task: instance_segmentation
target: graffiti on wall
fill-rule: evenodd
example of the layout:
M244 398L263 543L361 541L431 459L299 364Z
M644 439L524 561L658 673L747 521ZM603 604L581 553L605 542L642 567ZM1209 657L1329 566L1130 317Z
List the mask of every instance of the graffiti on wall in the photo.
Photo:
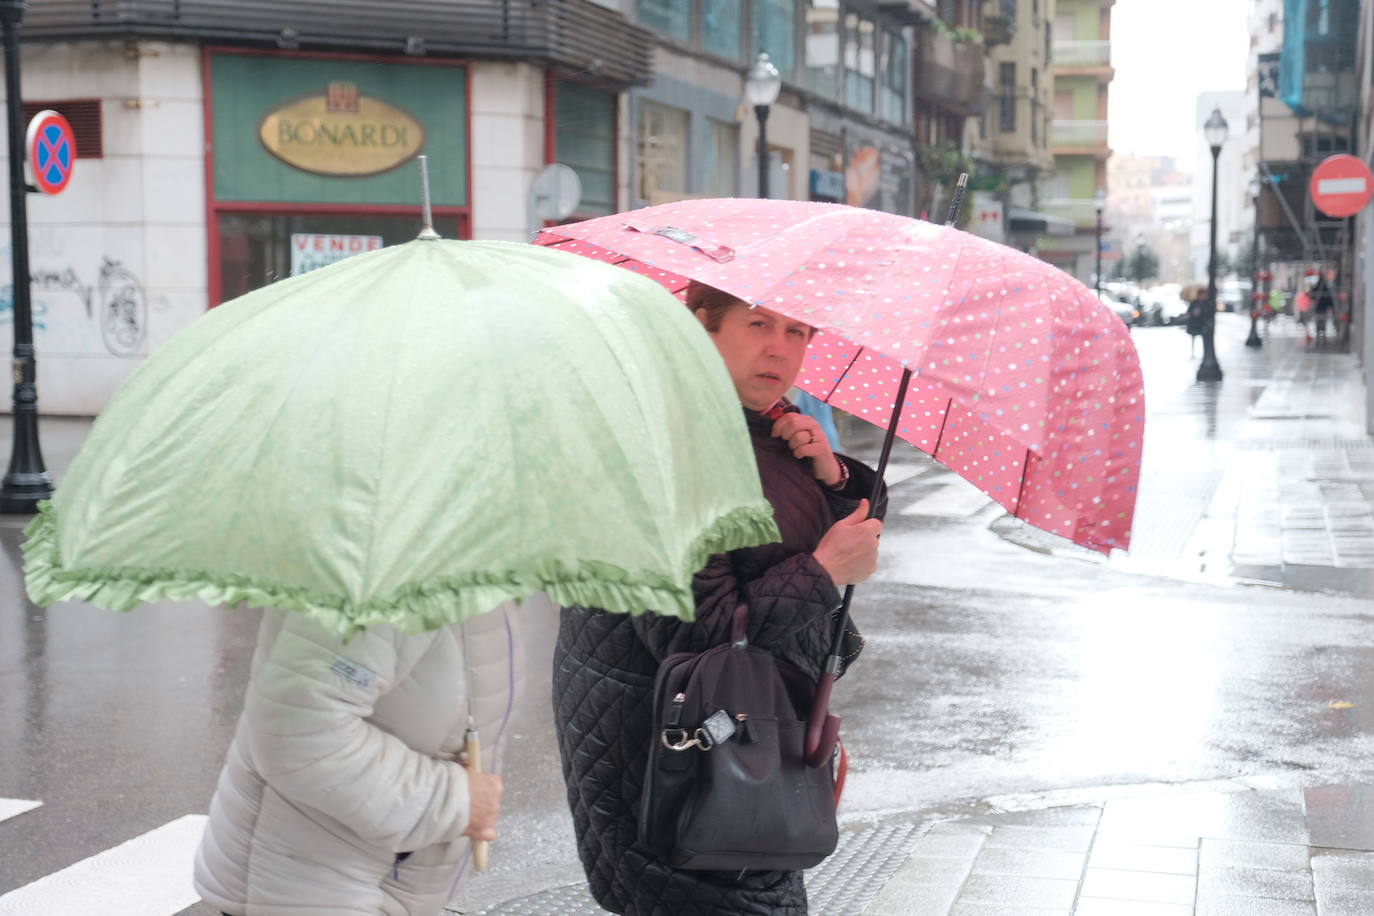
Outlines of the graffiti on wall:
M93 325L106 352L117 357L140 356L147 334L148 302L142 283L134 273L117 260L103 255L95 272L94 283L87 283L74 266L66 265L55 268L40 266L31 270L32 289L73 295L83 308L85 320ZM36 296L34 305L35 331L40 331L38 304ZM44 302L44 316L49 313L48 305Z

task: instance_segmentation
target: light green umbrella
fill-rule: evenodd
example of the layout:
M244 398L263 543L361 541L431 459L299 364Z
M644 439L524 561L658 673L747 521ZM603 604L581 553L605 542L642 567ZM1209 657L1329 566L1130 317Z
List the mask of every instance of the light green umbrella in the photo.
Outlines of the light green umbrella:
M119 611L166 597L301 611L344 636L381 622L414 632L461 620L543 589L559 603L692 617L691 577L710 554L778 539L770 505L764 500L737 396L710 338L682 305L653 281L575 255L512 243L422 240L360 256L265 288L206 313L159 350L116 393L55 494L26 530L25 569L29 594L37 604L76 599Z

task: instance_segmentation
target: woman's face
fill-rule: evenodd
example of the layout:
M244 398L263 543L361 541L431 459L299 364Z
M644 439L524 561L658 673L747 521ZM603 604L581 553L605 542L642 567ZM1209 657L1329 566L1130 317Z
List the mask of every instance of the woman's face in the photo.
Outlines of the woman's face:
M791 388L800 369L812 332L810 326L761 307L750 307L742 301L726 312L717 330L710 333L725 363L742 404L751 410L762 411L770 407ZM698 318L705 324L705 311L697 311Z

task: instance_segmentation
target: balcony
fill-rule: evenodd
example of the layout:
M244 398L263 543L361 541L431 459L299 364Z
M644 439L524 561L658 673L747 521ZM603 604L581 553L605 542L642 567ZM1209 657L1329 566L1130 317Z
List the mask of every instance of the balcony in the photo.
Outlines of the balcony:
M345 50L418 56L499 58L525 60L593 74L610 83L624 86L647 83L653 75L653 34L592 0L417 0L342 3L335 0L45 0L31 4L23 23L25 41L136 39L147 38L313 50Z
M1075 120L1054 120L1051 126L1050 144L1056 153L1078 153L1091 154L1106 150L1108 138L1108 122L1104 120L1079 121Z
M1080 229L1094 229L1096 224L1096 211L1093 199L1055 198L1044 201L1041 210L1053 217L1071 222Z
M1106 40L1061 40L1053 42L1053 65L1057 68L1079 68L1094 69L1110 67L1110 41Z
M989 47L1009 43L1014 39L1017 29L1017 0L996 0L996 3L990 3L988 8L991 12L986 12L983 19L983 31L985 42Z
M975 114L982 110L984 102L984 69L985 55L983 45L976 41L958 40L929 26L917 29L914 96L919 100L965 114Z

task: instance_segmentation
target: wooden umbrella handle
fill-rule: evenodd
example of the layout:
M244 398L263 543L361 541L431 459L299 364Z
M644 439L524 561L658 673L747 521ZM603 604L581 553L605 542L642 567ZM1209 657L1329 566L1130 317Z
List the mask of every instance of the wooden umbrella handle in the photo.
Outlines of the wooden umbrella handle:
M480 741L473 733L466 738L465 749L466 765L470 773L483 773L481 760ZM475 871L482 872L487 868L490 842L483 840L473 840L472 845L472 863Z

